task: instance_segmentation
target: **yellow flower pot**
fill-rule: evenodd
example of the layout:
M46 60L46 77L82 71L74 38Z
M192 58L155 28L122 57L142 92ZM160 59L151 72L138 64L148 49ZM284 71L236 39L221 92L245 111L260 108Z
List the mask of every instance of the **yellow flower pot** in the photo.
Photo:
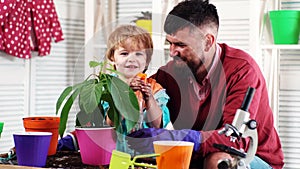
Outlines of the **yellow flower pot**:
M151 34L152 34L152 20L141 19L136 21L136 25L140 27L145 29L146 30Z

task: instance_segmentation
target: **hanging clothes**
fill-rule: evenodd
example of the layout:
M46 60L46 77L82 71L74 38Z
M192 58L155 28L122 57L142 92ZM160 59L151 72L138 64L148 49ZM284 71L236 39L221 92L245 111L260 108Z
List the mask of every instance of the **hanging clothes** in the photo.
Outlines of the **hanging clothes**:
M11 13L12 8L15 4L15 0L0 0L0 50L4 50L5 48L4 49L3 33L4 27L3 27L7 17L8 17L8 14Z
M62 31L55 8L53 0L0 0L0 27L1 25L0 34L0 50L4 50L8 54L21 58L31 58L31 51L38 51L38 56L44 56L50 54L51 45L52 37L56 43L64 39Z

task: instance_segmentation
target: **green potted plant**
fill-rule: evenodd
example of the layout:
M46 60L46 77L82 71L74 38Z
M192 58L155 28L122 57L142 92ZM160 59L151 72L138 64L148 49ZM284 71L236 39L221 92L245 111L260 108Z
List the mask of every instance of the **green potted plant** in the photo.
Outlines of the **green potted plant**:
M137 98L133 90L124 82L119 78L104 72L108 72L118 74L118 72L105 62L101 62L91 61L88 65L92 68L100 67L100 70L98 74L91 74L83 81L65 88L59 97L56 104L56 114L60 114L60 120L59 133L62 138L65 131L70 110L75 101L78 97L78 102L80 110L76 115L76 131L83 163L95 165L104 165L109 162L110 156L107 157L108 160L102 161L90 162L82 156L85 151L82 148L78 135L77 128L101 128L105 127L105 114L113 121L114 125L113 129L120 132L124 130L123 126L128 131L134 128L139 117L139 106ZM102 134L85 134L91 139L98 139L99 143L103 142L107 144L103 139L109 137L108 139L112 140L112 135L110 131L110 135L105 136ZM96 150L97 148L89 148L88 152L94 157L100 157L91 152L91 150ZM105 111L101 105L105 103L109 105L109 109ZM127 118L125 127L121 123L122 118ZM82 143L82 145L89 145L92 143ZM112 146L107 151L111 152ZM100 135L103 138L95 138ZM101 149L104 147L98 147ZM99 155L102 157L105 155Z

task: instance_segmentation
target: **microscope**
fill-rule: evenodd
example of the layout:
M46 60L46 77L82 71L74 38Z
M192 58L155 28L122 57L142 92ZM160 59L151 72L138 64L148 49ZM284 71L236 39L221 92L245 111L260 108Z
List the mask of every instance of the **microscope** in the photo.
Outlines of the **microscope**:
M232 124L225 124L224 128L217 133L221 134L219 135L224 134L228 137L230 137L230 141L235 142L241 138L245 138L249 137L250 139L249 147L246 153L245 150L241 150L221 144L214 144L214 148L215 147L219 149L232 155L234 160L228 159L223 159L218 162L218 169L250 169L250 163L254 157L257 149L258 139L257 132L257 128L256 130L257 125L256 121L249 118L250 116L248 109L252 100L255 90L253 87L249 87L243 101L241 108L237 110L234 118Z

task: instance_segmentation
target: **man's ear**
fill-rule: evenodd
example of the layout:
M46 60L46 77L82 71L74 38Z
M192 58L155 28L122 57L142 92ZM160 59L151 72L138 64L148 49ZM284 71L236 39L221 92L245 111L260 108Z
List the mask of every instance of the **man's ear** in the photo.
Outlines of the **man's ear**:
M205 37L205 41L206 39L205 44L205 51L208 52L215 42L215 36L211 34L207 34Z

